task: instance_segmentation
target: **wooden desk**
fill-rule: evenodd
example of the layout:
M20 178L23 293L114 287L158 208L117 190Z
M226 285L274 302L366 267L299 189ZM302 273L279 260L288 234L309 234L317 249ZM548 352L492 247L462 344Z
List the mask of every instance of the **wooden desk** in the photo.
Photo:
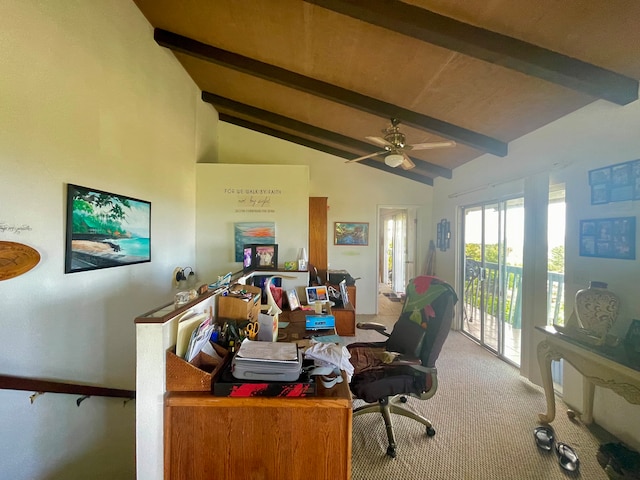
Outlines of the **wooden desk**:
M351 479L352 423L352 401L348 384L344 381L327 390L318 382L316 397L254 397L246 398L216 397L207 392L171 392L164 395L164 479L207 480L211 479L256 480L323 480L327 479L346 480ZM290 325L281 332L288 332L283 341L302 341L307 333L305 329L305 311L283 312L281 321L289 321Z
M328 390L318 383L318 395L314 397L290 398L268 398L264 397L242 398L216 397L208 393L175 392L165 394L165 479L207 480L211 479L256 480L302 480L351 479L352 410L351 397L347 383L343 382Z
M305 316L315 314L314 310L296 310L294 311L284 311L280 314L279 321L284 322L290 322L290 325L284 329L279 330L279 332L286 335L279 340L283 341L297 341L304 338L309 332L305 332ZM343 308L330 307L330 313L334 315L336 333L341 336L353 336L356 334L355 329L355 309L349 304Z
M578 370L583 376L583 402L582 421L586 424L593 422L593 404L595 385L611 389L632 404L640 404L640 366L631 364L626 357L623 347L597 347L586 345L562 333L553 327L535 327L546 335L545 340L538 344L537 352L547 404L547 413L538 415L542 423L551 423L555 418L555 397L551 372L551 361L563 358Z

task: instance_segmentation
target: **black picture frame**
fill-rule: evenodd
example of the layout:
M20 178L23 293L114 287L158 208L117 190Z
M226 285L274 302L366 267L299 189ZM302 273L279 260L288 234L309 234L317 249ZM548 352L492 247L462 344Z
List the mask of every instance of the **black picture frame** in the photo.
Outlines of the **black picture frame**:
M278 265L278 244L250 244L243 247L244 254L243 267L244 271L253 270L276 270ZM250 258L250 264L248 261Z
M580 220L580 244L579 248L580 256L633 260L636 258L636 217L617 217L615 218L590 219Z
M151 202L142 200L136 198L67 183L66 219L65 273L71 273L150 262L151 258Z

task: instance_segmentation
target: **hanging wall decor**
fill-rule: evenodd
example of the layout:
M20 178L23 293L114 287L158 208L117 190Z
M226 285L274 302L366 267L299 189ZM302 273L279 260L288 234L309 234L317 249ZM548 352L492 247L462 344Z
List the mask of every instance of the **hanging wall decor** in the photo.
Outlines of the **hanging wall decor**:
M33 248L20 243L5 241L0 241L0 281L16 277L27 272L36 266L40 260L40 254Z
M636 224L636 217L619 217L615 218L591 219L580 221L580 256L609 258L635 260L636 256L635 240Z
M151 203L130 197L111 193L95 189L69 184L67 190L67 213L65 273L71 273L147 262L151 261L150 230L151 226Z
M447 219L442 219L437 225L437 248L443 251L449 250L450 245L450 240L451 236L450 229L450 223Z
M235 258L235 262L243 262L244 245L257 244L275 244L275 222L239 222L234 224Z
M369 223L341 222L334 222L334 245L364 246L368 246L369 227Z
M589 182L591 189L591 204L593 205L632 200L640 200L640 159L613 165L589 171Z

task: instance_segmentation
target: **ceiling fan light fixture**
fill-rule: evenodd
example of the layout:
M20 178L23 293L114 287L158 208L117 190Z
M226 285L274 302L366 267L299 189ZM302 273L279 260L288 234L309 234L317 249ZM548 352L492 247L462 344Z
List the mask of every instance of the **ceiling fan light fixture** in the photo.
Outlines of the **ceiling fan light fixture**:
M397 154L391 154L385 157L385 164L393 168L400 166L403 163L404 159L403 155Z

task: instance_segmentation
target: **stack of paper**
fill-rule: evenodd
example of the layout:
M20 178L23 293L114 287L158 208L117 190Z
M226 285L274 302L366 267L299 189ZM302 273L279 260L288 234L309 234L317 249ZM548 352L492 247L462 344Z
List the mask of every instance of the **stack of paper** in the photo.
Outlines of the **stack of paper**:
M262 361L281 362L298 362L298 351L296 343L290 342L268 342L252 341L246 338L242 343L236 355L242 359Z

